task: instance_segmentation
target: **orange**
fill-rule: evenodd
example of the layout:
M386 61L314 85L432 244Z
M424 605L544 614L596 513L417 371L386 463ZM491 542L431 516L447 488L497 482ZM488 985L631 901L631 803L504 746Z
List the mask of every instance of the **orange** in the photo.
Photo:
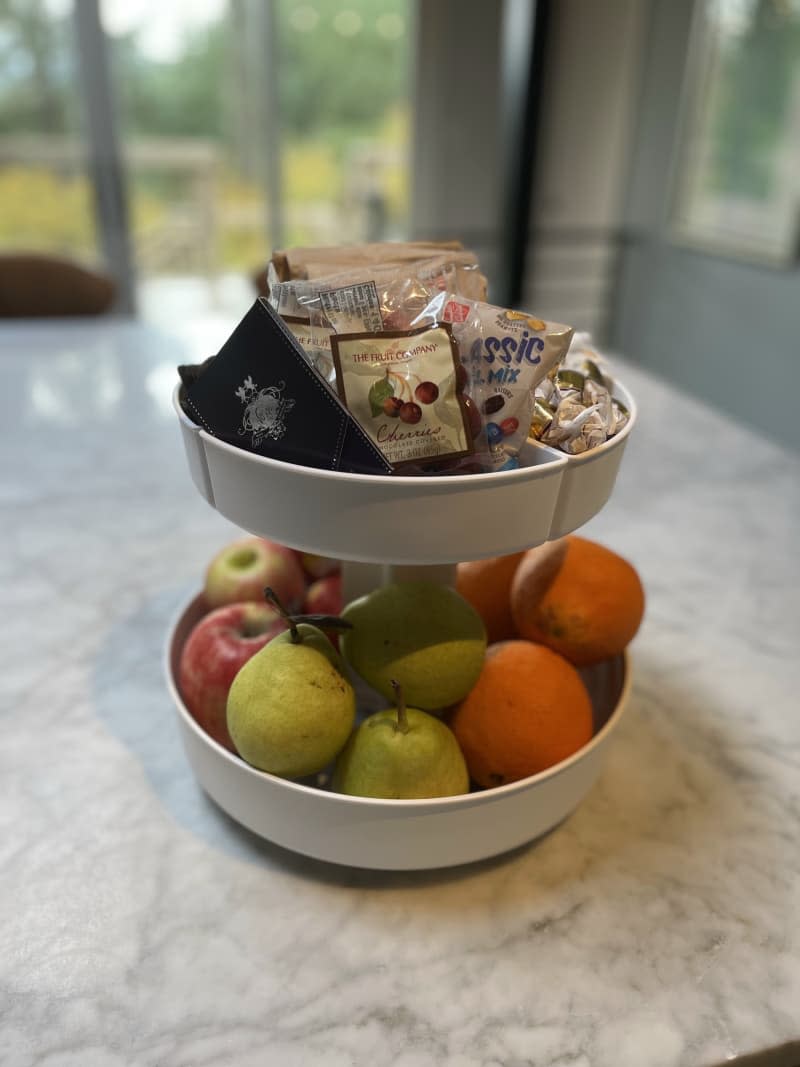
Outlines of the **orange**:
M463 752L472 779L480 786L488 788L519 780L561 762L586 744L593 735L592 705L586 689L576 669L560 656L546 647L522 639L495 643L488 648L482 672L472 690L451 714L450 723Z
M516 571L511 585L510 602L512 616L519 636L544 644L579 666L593 664L621 653L637 633L643 617L645 605L644 591L638 573L629 562L599 543L576 536L569 536L559 541L543 545L526 552Z
M518 565L524 555L524 551L513 554L474 561L458 563L456 574L456 589L475 609L482 618L487 631L487 638L490 643L517 636L511 613L510 600L511 583Z

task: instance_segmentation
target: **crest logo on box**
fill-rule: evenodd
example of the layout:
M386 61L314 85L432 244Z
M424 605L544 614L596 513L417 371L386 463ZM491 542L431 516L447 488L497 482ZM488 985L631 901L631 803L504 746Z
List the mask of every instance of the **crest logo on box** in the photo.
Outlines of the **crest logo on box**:
M238 431L239 435L249 434L253 447L257 449L265 437L278 441L286 432L286 415L295 407L295 400L283 396L285 382L281 381L276 385L261 389L253 382L252 377L248 376L241 387L235 390L235 394L245 406L241 427Z

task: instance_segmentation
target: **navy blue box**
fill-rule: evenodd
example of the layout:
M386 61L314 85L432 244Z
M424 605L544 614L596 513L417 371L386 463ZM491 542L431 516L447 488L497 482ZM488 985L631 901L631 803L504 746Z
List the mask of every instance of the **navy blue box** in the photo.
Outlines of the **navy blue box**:
M333 391L308 362L301 347L274 310L263 298L258 298L215 357L194 368L180 368L182 380L181 403L188 416L214 436L242 449L285 462L351 473L390 474L393 468Z

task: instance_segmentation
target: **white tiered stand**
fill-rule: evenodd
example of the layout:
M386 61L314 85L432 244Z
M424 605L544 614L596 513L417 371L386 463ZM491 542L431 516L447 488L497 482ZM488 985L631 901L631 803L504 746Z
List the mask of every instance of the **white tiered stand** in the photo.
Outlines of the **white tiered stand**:
M342 559L345 600L388 582L422 578L453 585L456 562L508 554L554 539L579 528L603 507L609 498L626 444L637 419L635 401L619 384L614 392L631 413L626 427L603 446L574 458L530 440L523 449L520 469L486 475L421 477L344 474L284 463L244 451L210 436L184 414L176 387L173 398L193 482L209 504L245 530L302 550ZM492 856L531 841L556 825L574 809L598 775L603 751L624 710L631 680L624 655L583 673L594 703L596 731L592 741L567 761L521 782L456 797L413 801L354 798L330 792L314 782L292 782L253 769L210 739L186 711L175 681L181 645L205 608L199 596L182 610L170 633L165 666L187 755L201 786L233 819L278 845L326 861L377 869L417 869L452 866Z

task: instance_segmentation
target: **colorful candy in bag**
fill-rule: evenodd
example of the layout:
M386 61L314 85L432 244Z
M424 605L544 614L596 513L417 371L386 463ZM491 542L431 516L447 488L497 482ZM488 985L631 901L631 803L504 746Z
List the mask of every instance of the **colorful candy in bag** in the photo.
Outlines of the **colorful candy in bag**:
M449 322L458 343L467 378L465 390L477 405L482 419L482 429L488 452L488 470L510 469L518 465L521 448L528 436L533 414L535 387L565 358L573 333L572 327L542 320L525 312L510 310L477 301L469 301L450 293L438 294L417 320Z

